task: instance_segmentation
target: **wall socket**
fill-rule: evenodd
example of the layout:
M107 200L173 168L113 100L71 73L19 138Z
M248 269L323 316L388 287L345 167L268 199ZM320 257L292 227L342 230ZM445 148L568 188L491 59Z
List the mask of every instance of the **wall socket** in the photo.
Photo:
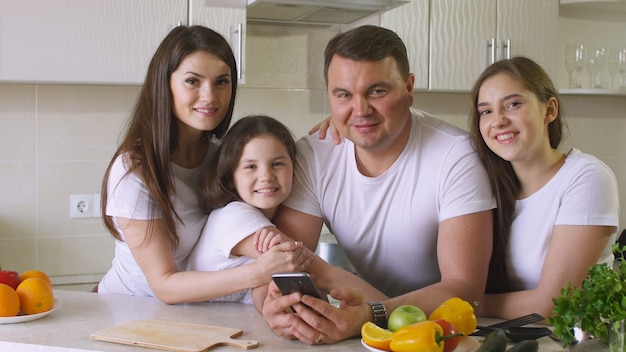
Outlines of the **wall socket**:
M70 218L88 218L101 217L100 210L100 194L71 194L69 201L69 214Z

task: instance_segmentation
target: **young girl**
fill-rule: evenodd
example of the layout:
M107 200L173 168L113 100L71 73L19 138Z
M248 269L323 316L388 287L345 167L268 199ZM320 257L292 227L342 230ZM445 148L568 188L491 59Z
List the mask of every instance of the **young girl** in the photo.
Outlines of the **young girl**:
M175 303L206 300L213 297L214 289L209 280L222 277L238 277L231 289L243 289L249 287L249 281L255 280L258 272L269 270L292 270L310 263L300 245L290 241L274 247L257 262L250 264L255 270L242 267L220 272L183 272L187 257L198 239L208 216L198 206L199 177L202 170L213 166L208 161L217 148L212 138L221 138L229 126L234 106L237 84L237 70L234 56L226 40L213 30L199 26L179 26L172 30L161 43L152 59L122 142L112 159L104 176L102 194L103 222L115 239L115 256L110 269L98 285L97 292L159 297L162 302Z
M207 169L206 183L202 190L201 204L203 209L210 213L202 235L189 257L187 270L214 271L237 267L264 257L275 245L291 240L274 227L271 221L280 205L291 192L296 145L290 131L280 122L268 116L248 116L237 121L229 130L218 149L213 168ZM321 288L330 289L341 283L352 282L357 286L369 287L367 292L383 295L348 272L332 267L317 256L307 271L313 272ZM215 283L216 300L252 303L251 290L237 291L230 281L238 279L233 277ZM272 274L278 272L268 267L264 273L259 273L256 281L251 283L250 289L270 282ZM303 271L307 268L303 267L288 271ZM224 294L224 288L229 290L229 294Z
M518 57L493 63L479 77L471 92L473 110L470 119L470 132L473 143L488 172L498 205L494 227L494 248L490 270L488 290L480 306L480 315L508 319L535 312L549 318L553 309L553 300L569 282L578 287L593 264L600 263L612 263L611 245L615 242L619 216L619 204L616 178L610 169L598 159L575 148L564 154L557 150L562 138L562 119L559 99L552 82L544 70L530 59Z
M203 178L206 182L201 192L201 207L209 216L200 239L188 259L187 270L216 271L240 266L252 262L270 247L284 241L277 232L266 232L260 243L260 251L253 241L253 234L260 229L273 227L271 220L278 207L291 191L293 172L293 163L296 148L294 139L288 129L281 123L267 116L248 116L237 121L228 132L218 150L213 165ZM249 289L220 297L215 300L252 302ZM272 272L267 272L257 277L260 281L250 287L254 287L270 282ZM226 281L219 286L231 287L230 282Z

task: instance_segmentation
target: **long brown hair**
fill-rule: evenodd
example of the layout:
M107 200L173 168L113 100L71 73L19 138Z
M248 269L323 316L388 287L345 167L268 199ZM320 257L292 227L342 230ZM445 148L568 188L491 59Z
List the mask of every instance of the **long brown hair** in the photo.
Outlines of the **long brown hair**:
M108 195L107 185L111 168L117 157L123 155L128 166L128 173L134 173L141 178L158 208L162 211L169 241L175 247L180 243L175 224L175 218L180 220L173 207L172 197L175 193L171 164L172 156L179 146L176 118L173 112L173 97L170 87L171 75L186 56L197 51L205 51L215 55L221 59L230 67L232 94L226 115L214 131L204 131L203 141L210 141L213 136L220 138L225 134L230 124L234 107L237 85L237 69L234 55L227 41L217 32L202 26L180 26L173 29L163 40L156 51L149 65L145 79L127 124L126 132L105 173L102 185L102 217L105 226L115 239L121 240L121 235L117 231L112 218L106 215L106 207ZM153 213L157 210L151 209Z
M242 118L233 124L223 139L221 144L214 156L212 167L205 170L202 180L200 206L206 212L223 207L231 201L242 200L235 188L234 181L234 173L239 163L245 146L251 139L261 136L271 136L283 143L292 162L295 163L296 153L296 145L293 135L287 127L277 120L271 117L263 115L251 115Z
M472 108L469 127L471 141L487 171L495 196L497 204L496 216L494 216L494 242L487 286L487 293L509 292L509 286L506 271L506 247L508 242L515 209L515 204L521 190L521 186L510 162L503 159L489 149L480 132L480 115L477 107L480 88L487 79L497 74L504 73L509 75L537 97L539 101L545 103L551 98L557 99L559 110L556 117L548 126L548 132L551 147L557 149L561 142L563 131L563 122L560 109L561 105L557 92L549 76L542 67L529 58L523 57L515 57L510 59L498 61L486 68L476 81L471 91L471 98Z

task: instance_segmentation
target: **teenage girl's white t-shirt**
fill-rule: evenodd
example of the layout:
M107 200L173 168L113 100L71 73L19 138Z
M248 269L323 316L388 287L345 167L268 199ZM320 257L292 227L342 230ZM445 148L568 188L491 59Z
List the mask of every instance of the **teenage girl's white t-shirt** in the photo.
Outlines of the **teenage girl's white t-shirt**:
M597 263L613 263L614 256L611 251L611 245L615 242L619 225L619 197L616 178L611 170L598 159L577 149L572 149L565 160L564 164L547 184L531 196L517 201L511 231L510 240L507 249L507 268L512 290L522 290L533 289L538 286L544 262L552 236L554 225L591 225L614 226L615 229ZM573 252L570 260L576 260L576 256Z

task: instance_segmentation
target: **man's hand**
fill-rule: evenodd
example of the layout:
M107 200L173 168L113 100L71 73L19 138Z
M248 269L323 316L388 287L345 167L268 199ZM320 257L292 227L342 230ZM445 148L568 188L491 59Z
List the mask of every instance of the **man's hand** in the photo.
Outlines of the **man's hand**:
M263 317L276 335L290 339L296 338L307 344L317 344L334 343L358 335L362 324L370 319L371 309L364 301L361 294L349 288L336 289L331 292L332 297L341 301L339 309L328 303L310 296L303 296L298 292L283 297L275 285L271 282L262 310ZM292 306L296 313L288 312Z
M308 328L312 328L321 335L317 334L311 336L311 332L306 329L302 331L298 330L294 332L297 338L309 344L312 337L317 340L319 336L323 336L324 343L333 343L359 335L362 324L370 320L372 314L370 306L366 304L361 293L348 287L332 290L330 293L333 298L340 301L339 308L328 303L310 296L302 296L302 303L294 307L300 318L306 323Z

